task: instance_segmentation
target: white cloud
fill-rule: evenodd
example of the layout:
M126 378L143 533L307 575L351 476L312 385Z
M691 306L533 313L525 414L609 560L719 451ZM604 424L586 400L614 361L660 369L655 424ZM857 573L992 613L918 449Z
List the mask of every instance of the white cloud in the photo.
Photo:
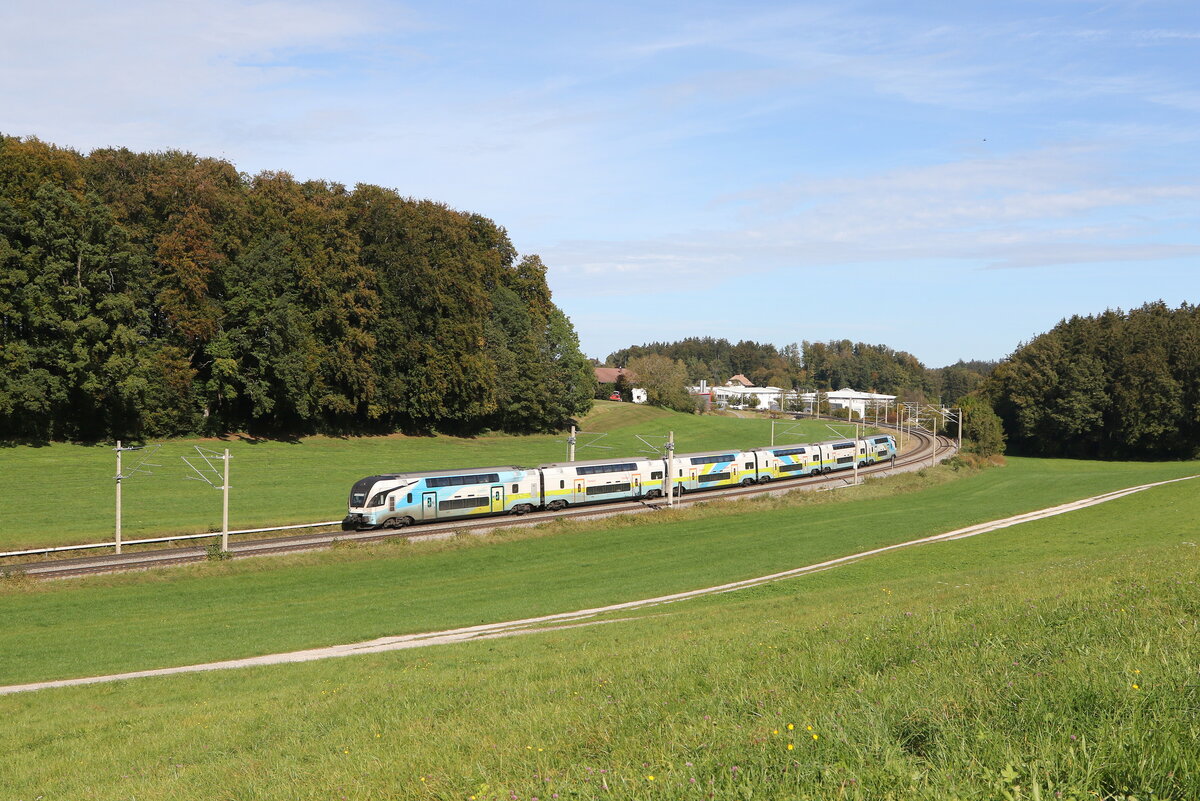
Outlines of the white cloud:
M985 269L1046 267L1105 262L1147 262L1200 256L1194 224L1200 213L1200 183L1140 183L1119 179L1106 161L1109 154L1095 147L1064 146L999 157L976 158L850 177L795 180L726 198L727 204L743 208L742 227L633 242L570 242L543 253L567 281L590 292L621 291L610 279L615 274L636 274L647 283L685 280L707 288L746 274L797 269L822 269L849 264L907 264L917 260L964 263Z

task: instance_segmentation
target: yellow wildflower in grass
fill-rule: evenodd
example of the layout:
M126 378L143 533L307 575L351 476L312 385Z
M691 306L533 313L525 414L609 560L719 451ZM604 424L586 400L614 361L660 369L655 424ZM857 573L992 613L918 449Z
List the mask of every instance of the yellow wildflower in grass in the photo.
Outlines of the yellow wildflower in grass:
M790 750L794 750L794 744L790 743L787 746L787 750L792 751Z
M1138 684L1134 683L1136 684L1132 684L1132 689L1137 690L1139 690L1140 689Z
M791 731L792 730L794 729L794 725L790 723L788 724L787 725L787 730Z
M779 731L778 729L775 729L771 731L773 735L778 735Z
M814 741L819 740L819 735L814 733L814 734L811 735Z
M652 782L655 781L655 776L651 775L647 775L647 780Z
M807 732L808 731L811 732L813 731L813 727L810 725L806 727Z

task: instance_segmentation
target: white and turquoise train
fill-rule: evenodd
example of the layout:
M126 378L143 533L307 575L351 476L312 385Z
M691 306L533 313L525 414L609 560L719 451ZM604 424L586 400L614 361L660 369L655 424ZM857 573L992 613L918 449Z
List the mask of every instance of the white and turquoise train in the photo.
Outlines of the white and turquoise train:
M559 510L570 506L663 496L667 460L636 457L548 464L530 468L512 466L417 472L369 476L355 483L350 493L348 514L342 523L342 529L398 528L424 521L447 520L491 514L523 514L537 510ZM673 494L823 474L893 459L896 454L896 442L892 435L883 434L859 439L760 448L744 451L721 451L676 455L671 460Z

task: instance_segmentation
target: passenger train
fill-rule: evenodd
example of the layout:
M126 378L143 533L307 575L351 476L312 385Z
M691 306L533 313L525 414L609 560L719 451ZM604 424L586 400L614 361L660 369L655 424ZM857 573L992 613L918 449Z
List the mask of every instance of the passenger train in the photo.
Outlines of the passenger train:
M402 473L370 476L357 481L350 491L348 515L342 522L342 530L400 528L421 521L446 520L492 514L523 514L537 510L560 510L570 506L664 496L666 459L637 457L547 464L532 468L510 466ZM721 451L676 455L671 459L672 493L678 496L687 492L831 473L831 471L864 467L896 457L896 439L888 433L859 439L760 448L744 451Z

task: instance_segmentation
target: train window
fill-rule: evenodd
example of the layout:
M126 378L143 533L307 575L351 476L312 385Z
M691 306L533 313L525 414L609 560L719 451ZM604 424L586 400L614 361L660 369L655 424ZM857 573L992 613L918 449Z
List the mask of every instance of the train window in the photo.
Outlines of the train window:
M618 493L631 491L631 485L627 483L620 483L618 484L613 484L597 486L590 486L586 488L586 496Z
M747 469L753 469L755 463L751 462L746 462L744 466L746 470Z
M429 478L426 483L428 487L433 488L452 486L467 486L476 484L493 483L498 483L499 479L499 474L479 474L475 475L449 476Z
M410 505L413 501L413 496L410 492L406 497L406 503Z
M512 486L512 490L511 491L516 494L519 490L519 485L517 484L513 484Z
M566 488L565 487L565 481L561 480L560 481L560 489Z
M438 503L439 511L459 509L478 508L490 505L490 498L486 496L481 497L473 497L452 499Z
M651 480L659 480L663 479L663 471L653 471L650 476Z
M695 457L691 458L691 464L695 465L708 464L714 464L724 462L733 461L735 454L722 454L722 455Z

